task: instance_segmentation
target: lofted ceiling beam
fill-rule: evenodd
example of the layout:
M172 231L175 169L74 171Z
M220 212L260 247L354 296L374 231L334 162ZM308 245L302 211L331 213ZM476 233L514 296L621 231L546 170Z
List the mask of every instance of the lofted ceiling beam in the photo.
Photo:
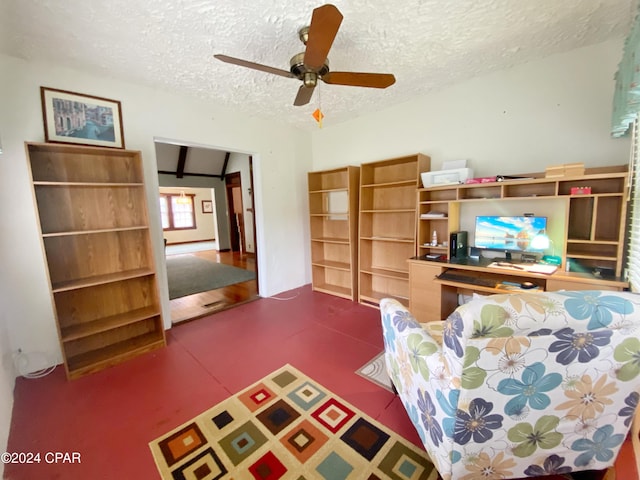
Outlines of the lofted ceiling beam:
M162 170L158 170L158 174L170 175L180 179L188 176L197 177L217 178L218 179L224 180L230 159L231 152L224 152L225 154L224 160L222 164L220 173L191 173L186 170L186 164L189 147L185 146L180 146L179 151L176 171ZM211 164L220 165L219 158Z
M188 147L186 146L180 146L178 161L176 172L176 178L183 178L185 173L184 171L185 169Z
M230 152L226 152L224 161L220 177L222 179L224 179L226 174L226 171L230 156Z
M178 177L178 172L174 171L158 170L158 174L175 175L177 178L181 178L187 176L199 177L203 177L214 178L223 179L222 175L211 174L195 173L191 173L183 172L182 177Z

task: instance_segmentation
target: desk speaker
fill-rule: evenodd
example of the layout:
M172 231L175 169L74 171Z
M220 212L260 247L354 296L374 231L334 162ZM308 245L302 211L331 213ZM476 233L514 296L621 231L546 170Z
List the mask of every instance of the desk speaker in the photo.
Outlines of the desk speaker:
M449 259L462 259L467 257L467 231L459 231L457 232L451 232L449 240Z

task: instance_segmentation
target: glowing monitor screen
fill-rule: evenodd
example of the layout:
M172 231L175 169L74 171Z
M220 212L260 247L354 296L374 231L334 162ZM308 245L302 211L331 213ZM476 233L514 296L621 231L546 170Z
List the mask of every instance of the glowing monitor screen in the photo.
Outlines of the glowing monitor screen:
M475 246L479 248L515 251L536 251L531 245L534 236L542 234L546 234L547 222L547 217L525 216L477 216L475 227Z

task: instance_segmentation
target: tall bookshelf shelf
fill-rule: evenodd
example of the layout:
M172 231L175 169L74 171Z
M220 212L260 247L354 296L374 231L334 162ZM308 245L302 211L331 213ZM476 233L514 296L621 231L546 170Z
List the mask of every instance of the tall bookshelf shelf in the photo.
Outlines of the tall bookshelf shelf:
M407 305L409 297L408 268L407 259L415 255L416 245L415 241L416 211L415 193L419 183L420 173L430 170L430 157L421 154L368 163L361 165L360 191L359 238L359 303L377 307L383 297L393 297Z
M27 143L26 147L43 249L45 255L54 309L67 377L71 379L99 370L145 352L166 345L149 230L147 209L140 152L115 149L54 144Z
M357 299L357 235L359 167L349 166L341 168L308 173L308 185L311 239L312 286L314 290L353 300Z

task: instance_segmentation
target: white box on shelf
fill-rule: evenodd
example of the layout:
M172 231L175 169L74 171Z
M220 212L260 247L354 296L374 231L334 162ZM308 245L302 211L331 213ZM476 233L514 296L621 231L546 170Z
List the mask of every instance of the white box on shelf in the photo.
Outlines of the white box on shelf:
M473 178L473 170L470 168L458 168L456 169L422 172L421 176L423 187L427 188L431 186L447 184L460 184L465 182L469 178Z

